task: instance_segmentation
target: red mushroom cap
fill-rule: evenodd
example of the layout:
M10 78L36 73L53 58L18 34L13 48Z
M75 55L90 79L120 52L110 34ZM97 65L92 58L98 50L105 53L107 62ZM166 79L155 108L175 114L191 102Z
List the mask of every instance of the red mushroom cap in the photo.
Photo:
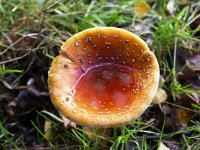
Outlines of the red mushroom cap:
M98 27L85 30L73 36L62 45L60 55L55 58L49 72L49 89L52 102L64 116L80 124L99 127L110 127L123 125L137 118L145 111L152 101L158 87L159 81L159 66L156 57L149 49L146 43L136 35L126 30L112 27Z

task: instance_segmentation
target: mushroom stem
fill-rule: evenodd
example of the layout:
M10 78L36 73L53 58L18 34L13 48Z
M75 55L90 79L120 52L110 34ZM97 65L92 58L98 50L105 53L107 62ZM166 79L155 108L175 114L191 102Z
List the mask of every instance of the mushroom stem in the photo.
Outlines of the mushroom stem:
M65 117L61 114L62 119L63 119L65 129L66 128L75 128L76 127L76 123L73 122Z

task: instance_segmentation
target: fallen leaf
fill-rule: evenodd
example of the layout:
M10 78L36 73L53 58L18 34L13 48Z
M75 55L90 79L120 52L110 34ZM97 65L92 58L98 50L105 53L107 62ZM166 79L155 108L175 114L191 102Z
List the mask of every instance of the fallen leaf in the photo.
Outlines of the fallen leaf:
M177 140L173 139L169 140L171 141L166 141L164 142L167 147L171 150L180 150L182 146L179 141L178 143Z
M194 113L189 109L193 109L192 108L191 104L183 99L178 99L174 102L174 106L171 107L171 114L170 112L171 120L171 126L173 130L177 130L185 128L189 125L191 118L194 117Z
M144 1L142 0L138 0L140 1L136 2L133 8L135 13L137 17L141 19L145 17L149 12L151 9L150 5Z
M162 143L164 142L161 142L158 148L158 150L170 150L167 146Z
M175 10L175 0L169 0L167 4L167 9L170 14L174 14Z
M164 103L167 99L167 93L164 91L166 90L164 90L160 88L159 88L155 96L154 95L153 103L155 104L159 104Z
M180 108L176 108L175 113L176 113L175 116L176 114L175 118L175 122L178 127L188 126L187 125L189 121L190 121L192 113L191 115L191 111L185 110L187 109Z
M178 68L182 71L178 73L178 77L177 78L179 82L187 82L191 84L192 82L193 86L197 86L199 85L199 81L200 65L200 52L194 52L192 53L188 56L186 56L187 55L189 54L185 54L185 56L184 56L182 55L178 56L181 57L178 59L183 60L185 60L187 61L183 63L182 62L183 66L186 62L186 64L184 68ZM181 58L182 56L182 59Z
M18 18L18 22L17 20L13 25L13 30L17 30L21 29L25 27L29 21L28 21L27 17L23 17L19 19Z
M145 25L146 24L138 23L134 25L134 30L136 31L133 31L139 34L140 33L148 33L152 32L150 27Z
M184 93L180 95L180 99L181 99L189 103L194 103L194 102L199 105L200 105L200 95L196 93L194 93L188 94Z
M162 112L162 113L166 115L171 113L171 107L170 109L169 105L159 105Z
M200 53L198 53L192 57L188 60L187 61L186 63L189 68L193 71L200 71Z
M48 120L45 120L44 127L44 134L45 138L49 140L53 140L53 131L51 127L52 123Z

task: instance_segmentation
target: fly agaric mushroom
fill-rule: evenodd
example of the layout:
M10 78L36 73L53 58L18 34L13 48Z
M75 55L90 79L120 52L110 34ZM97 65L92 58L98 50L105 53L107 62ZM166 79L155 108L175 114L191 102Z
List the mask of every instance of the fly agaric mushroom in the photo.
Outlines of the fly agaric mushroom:
M99 27L95 28L87 29L71 37L62 45L60 55L55 58L50 69L48 81L51 99L56 108L66 117L75 122L82 125L86 125L94 127L103 127L101 128L118 126L129 123L131 121L137 118L145 111L152 101L158 87L159 81L159 66L156 57L149 49L146 43L138 36L126 30L113 27Z

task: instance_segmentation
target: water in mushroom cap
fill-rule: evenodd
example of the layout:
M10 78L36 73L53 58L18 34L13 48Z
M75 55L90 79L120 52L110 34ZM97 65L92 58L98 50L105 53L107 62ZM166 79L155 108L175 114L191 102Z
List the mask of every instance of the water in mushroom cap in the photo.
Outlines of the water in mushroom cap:
M102 121L102 123L108 126L112 124L112 119L109 117L116 117L117 113L119 115L124 114L121 118L117 116L119 119L115 124L122 124L138 117L148 106L151 102L158 86L159 70L157 61L154 55L140 38L133 34L125 30L109 27L100 27L86 30L75 35L62 45L61 54L54 61L49 74L49 85L52 100L56 107L62 112L68 117L75 121L82 123L79 118L89 118L89 124L97 124ZM65 99L61 105L58 104L59 99ZM93 120L94 116L100 120L95 123ZM70 116L71 113L77 113L76 116ZM53 73L57 78L55 79L52 78ZM82 120L84 125L88 123ZM56 94L54 90L59 91Z

